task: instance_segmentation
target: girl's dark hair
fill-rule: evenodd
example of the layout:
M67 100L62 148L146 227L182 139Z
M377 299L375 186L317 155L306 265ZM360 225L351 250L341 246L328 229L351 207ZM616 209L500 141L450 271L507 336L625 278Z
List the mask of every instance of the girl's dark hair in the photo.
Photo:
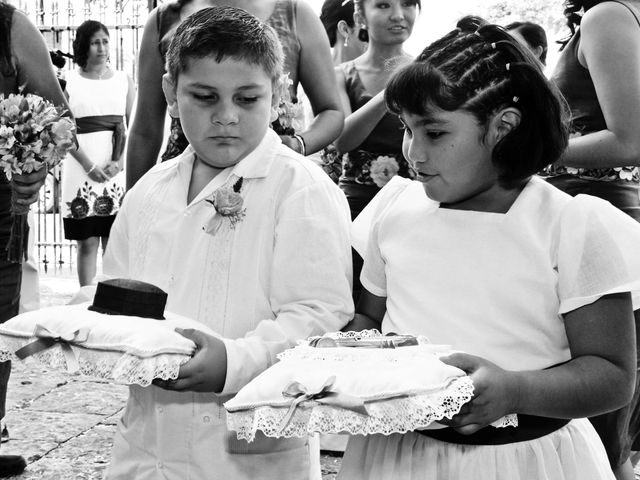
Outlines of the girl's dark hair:
M570 31L570 35L567 37L559 41L562 50L573 36L575 35L576 29L581 23L582 14L594 6L606 0L565 0L564 5L564 15L566 19L566 23Z
M328 36L331 48L335 45L337 37L337 24L342 20L346 22L349 27L354 28L354 19L353 15L354 11L354 6L352 1L344 2L344 0L325 0L321 9L320 19Z
M509 24L504 28L508 31L516 30L532 48L542 47L542 52L540 55L540 60L544 66L546 63L546 59L548 48L547 37L544 28L536 23L526 21L524 22L514 22Z
M349 0L349 4L353 2L355 6L354 5L355 10L360 12L360 14L364 16L363 4L365 0ZM369 37L368 33L366 29L360 29L358 33L358 39L362 42L369 42ZM420 10L421 8L421 0L413 0L413 4L417 5Z
M11 48L11 31L13 15L15 8L11 5L7 4L3 1L0 1L0 72L5 76L11 76L15 74L15 68L12 61Z
M95 20L87 20L78 27L73 44L73 54L74 62L82 68L86 67L88 59L88 54L92 37L97 31L102 31L109 36L109 31L105 25Z
M526 47L521 45L502 28L496 25L486 25L473 32L454 30L426 48L417 59L394 74L386 86L385 97L388 109L397 114L406 111L416 115L426 116L435 109L450 111L462 110L474 115L480 125L486 125L491 116L502 108L513 106L521 112L521 123L497 143L492 153L492 161L500 173L498 181L507 188L516 185L558 159L566 147L568 140L568 107L557 89L543 74L540 63Z

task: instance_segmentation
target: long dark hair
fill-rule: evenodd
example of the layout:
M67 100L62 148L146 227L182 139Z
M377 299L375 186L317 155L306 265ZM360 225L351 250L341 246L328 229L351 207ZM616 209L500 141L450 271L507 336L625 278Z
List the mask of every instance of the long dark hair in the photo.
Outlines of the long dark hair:
M13 15L15 7L4 2L5 1L0 1L0 72L5 76L11 76L15 74L15 68L12 61L11 48L11 31Z
M74 62L82 68L86 67L88 59L88 54L92 37L97 31L102 31L109 36L109 32L106 26L100 22L93 20L87 20L78 27L75 38L73 42L73 48Z
M564 48L571 38L575 35L577 27L580 25L583 13L605 0L565 0L564 5L564 10L563 12L566 19L566 24L570 30L569 36L557 42L561 44L560 50L564 49Z

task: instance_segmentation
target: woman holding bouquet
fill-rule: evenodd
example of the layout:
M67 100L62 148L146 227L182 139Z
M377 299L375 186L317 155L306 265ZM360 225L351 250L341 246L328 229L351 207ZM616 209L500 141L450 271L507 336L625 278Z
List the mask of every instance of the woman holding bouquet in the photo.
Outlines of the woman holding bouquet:
M62 171L63 220L66 238L77 241L77 267L80 286L88 285L96 274L97 253L101 242L104 251L108 238L110 229L122 199L125 181L122 167L125 138L124 116L128 120L131 112L135 91L132 80L126 73L112 68L109 62L109 34L106 25L90 19L78 27L73 45L76 69L68 73L66 88L71 110L76 118L81 157L67 160Z
M282 142L295 151L307 155L320 150L334 140L340 133L343 123L343 118L337 98L330 50L322 24L316 14L304 0L174 0L159 6L150 13L143 33L140 52L139 83L142 87L138 96L136 114L132 124L127 150L127 188L131 188L136 181L157 162L163 141L163 130L166 112L166 102L161 87L166 51L177 26L192 13L209 6L229 6L241 8L252 14L276 30L285 54L284 73L288 73L291 81L290 92L292 101L297 102L297 84L302 85L312 107L314 118L304 131L292 135L280 134ZM171 130L165 150L161 157L163 161L176 157L185 149L188 143L183 133L178 119L171 118Z
M57 105L67 106L66 102L54 72L46 45L40 33L24 14L5 2L0 1L0 91L5 97L13 93L35 93ZM47 174L47 170L43 168L33 173L25 175L13 175L10 182L0 169L0 324L18 314L22 268L21 262L12 262L7 259L6 250L9 240L12 223L11 205L13 191L18 205L28 206L37 200L39 191ZM25 468L25 460L19 456L0 456L0 477L18 474ZM0 418L4 417L7 385L11 368L10 362L2 362L0 366Z

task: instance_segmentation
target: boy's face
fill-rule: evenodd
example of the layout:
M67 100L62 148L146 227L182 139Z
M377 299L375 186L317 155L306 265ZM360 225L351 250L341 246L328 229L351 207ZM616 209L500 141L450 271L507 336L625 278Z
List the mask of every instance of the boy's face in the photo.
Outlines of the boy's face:
M270 122L270 114L273 98L272 80L262 67L232 58L225 58L218 64L212 56L199 59L190 59L185 70L181 72L173 89L164 87L171 114L180 118L185 135L201 161L215 168L225 168L236 164L259 145L265 134Z

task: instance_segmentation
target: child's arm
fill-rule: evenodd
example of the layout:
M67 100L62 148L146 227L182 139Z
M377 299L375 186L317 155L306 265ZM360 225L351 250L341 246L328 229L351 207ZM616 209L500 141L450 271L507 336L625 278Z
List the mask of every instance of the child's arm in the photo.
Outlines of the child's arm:
M380 297L373 294L363 287L356 309L356 313L354 317L341 331L359 331L369 329L376 329L381 332L381 326L382 320L386 311L386 297Z
M564 364L541 371L516 372L504 370L481 358L463 354L456 354L442 360L466 371L474 381L475 393L473 400L463 407L460 413L453 418L451 425L458 428L462 433L472 433L509 413L518 413L559 418L578 418L596 415L622 407L630 401L633 393L636 365L636 351L632 305L629 293L605 295L593 303L567 313L564 318L572 359Z

